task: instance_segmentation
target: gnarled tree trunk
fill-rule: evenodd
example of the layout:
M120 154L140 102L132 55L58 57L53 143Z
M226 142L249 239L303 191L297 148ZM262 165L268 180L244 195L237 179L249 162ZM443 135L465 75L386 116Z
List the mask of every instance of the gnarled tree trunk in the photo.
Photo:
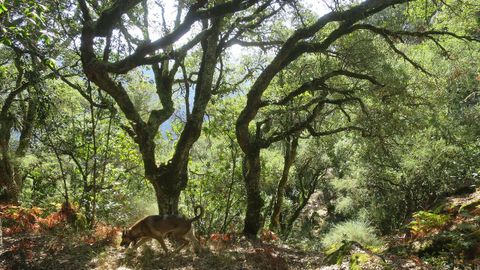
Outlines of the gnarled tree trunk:
M23 183L23 179L18 167L15 163L15 160L24 156L28 147L30 146L30 140L32 135L37 112L37 101L34 97L29 99L27 111L24 113L22 121L23 126L21 130L17 148L14 150L10 149L10 141L14 120L14 116L9 111L15 97L28 88L32 84L28 82L20 85L21 78L17 84L16 90L12 91L8 96L5 101L0 112L0 203L17 204ZM19 76L21 77L24 71L19 71Z
M275 132L269 136L267 132L262 132L261 126L270 119L258 120L256 132L252 132L251 126L261 108L273 105L285 105L294 98L309 89L318 89L322 88L326 80L336 75L335 73L306 82L277 102L269 102L263 99L263 95L274 78L291 63L306 53L326 53L331 44L343 36L347 35L356 30L354 24L393 5L406 2L408 0L368 0L350 8L340 11L331 12L320 17L312 24L296 30L282 44L269 64L262 70L249 89L245 105L236 121L236 136L240 147L249 161L250 166L255 165L252 149L267 148L273 143L299 132L306 130L313 136L321 136L339 132L350 128L342 128L326 132L316 132L311 124L322 110L325 102L321 97L307 118L293 124L286 130ZM243 229L246 234L255 233L257 210L252 209L261 205L253 202L247 202L247 214L246 219L254 219L244 223L249 226ZM339 27L330 32L322 41L313 43L307 41L332 22L338 22ZM256 187L260 173L256 172L246 174L245 180L247 192L259 192ZM259 193L254 196L246 194L254 200L259 197ZM338 72L340 74L350 76L351 72ZM353 77L360 77L353 74Z
M177 214L180 193L186 187L188 179L187 168L190 150L198 139L200 135L206 108L212 94L212 87L215 69L219 52L219 34L222 21L222 13L201 18L197 14L198 10L206 5L208 1L200 1L192 6L181 24L179 16L173 30L155 42L150 41L148 29L148 6L144 5L144 30L145 43L137 47L136 51L122 60L115 63L109 62L109 47L104 48L103 60L99 58L96 53L95 38L104 37L108 40L111 36L112 31L117 27L122 15L132 9L142 1L137 0L131 1L117 0L95 20L90 15L90 9L85 0L79 1L84 21L81 40L81 53L83 68L87 78L112 97L130 122L130 126L122 126L136 142L142 156L146 178L154 187L160 214ZM157 164L155 154L155 139L161 124L168 120L174 111L172 98L173 92L172 88L180 66L184 66L184 58L187 51L172 52L174 43L180 39L197 19L201 21L206 34L199 34L195 41L200 43L202 50L202 56L195 86L195 96L192 111L187 111L187 120L184 128L177 142L173 157L165 164ZM124 74L136 67L147 65L151 65L154 75L156 90L162 109L158 110L152 110L146 122L140 115L138 110L134 105L126 89L109 74ZM163 54L157 54L158 60L152 61L158 49L163 49ZM179 57L172 58L172 54Z
M157 200L158 207L159 213L164 214L178 214L178 210L179 198L181 193L185 188L187 184L188 180L187 170L187 166L186 162L180 167L179 171L174 165L173 167L171 163L160 167L156 176L156 179L152 179L150 180L154 187Z
M262 226L262 218L261 211L264 204L260 191L261 170L260 153L260 149L257 149L250 152L246 157L246 163L244 167L244 178L247 197L247 206L243 232L246 236L255 238Z
M17 204L20 191L20 187L18 185L14 175L13 167L8 157L3 156L0 160L0 204Z
M13 124L13 119L11 115L7 113L0 118L0 203L16 203L18 198L18 192L19 192L13 177L13 170L10 158L9 149L9 143L11 131L11 128Z
M298 137L294 137L286 140L285 145L286 147L284 157L284 164L281 178L278 184L275 200L271 217L270 229L273 231L277 231L280 227L280 215L286 186L288 181L290 169L295 159L297 151L298 143Z

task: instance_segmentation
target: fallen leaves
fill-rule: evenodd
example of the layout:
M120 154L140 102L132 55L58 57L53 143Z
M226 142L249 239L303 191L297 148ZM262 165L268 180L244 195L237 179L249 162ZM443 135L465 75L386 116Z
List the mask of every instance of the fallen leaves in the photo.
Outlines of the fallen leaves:
M36 207L28 208L12 205L0 205L0 218L4 219L4 227L2 227L2 231L3 235L8 236L19 233L38 233L44 230L50 230L58 226L62 226L67 222L73 221L76 213L76 210L68 203L63 203L60 210L49 214L43 218L40 216L44 213L43 209Z

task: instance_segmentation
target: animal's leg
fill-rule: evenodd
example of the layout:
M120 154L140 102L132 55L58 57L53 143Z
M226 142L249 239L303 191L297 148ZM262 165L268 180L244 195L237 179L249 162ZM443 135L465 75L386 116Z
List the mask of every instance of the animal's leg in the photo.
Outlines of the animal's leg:
M189 241L182 237L179 237L178 240L182 242L175 250L174 253L176 253L180 251L182 249L187 245L188 245Z
M186 239L194 245L195 252L197 252L201 250L201 246L198 240L194 235L194 231L192 227L184 236L185 240Z
M138 242L134 244L133 248L134 250L136 249L141 245L145 243L148 239L149 238L141 238Z
M169 254L168 249L164 241L164 238L161 236L159 236L155 238L160 242L160 243L162 247L166 254L167 253L168 255L168 252Z

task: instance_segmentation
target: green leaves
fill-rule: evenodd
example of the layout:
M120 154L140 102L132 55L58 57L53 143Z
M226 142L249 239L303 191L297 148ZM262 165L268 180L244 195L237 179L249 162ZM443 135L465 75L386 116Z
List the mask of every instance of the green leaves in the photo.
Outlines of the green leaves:
M1 43L7 46L11 46L12 45L12 41L8 38L6 37L2 37L0 40Z
M21 0L23 1L16 1L6 4L0 3L0 16L5 17L2 22L3 24L0 28L0 42L7 46L11 46L17 42L24 45L29 43L50 45L51 44L49 35L45 33L46 21L48 18L46 13L49 9L44 5L31 1Z
M7 7L3 4L1 2L0 4L0 15L4 14L3 13L8 11Z
M445 225L450 219L449 215L438 214L425 211L420 211L413 215L414 219L408 226L414 234L424 234L434 229Z
M47 35L43 33L42 34L39 39L39 41L43 42L46 45L51 45L52 43L52 39Z
M50 58L48 58L45 60L45 64L49 67L53 69L56 69L56 64L54 60Z

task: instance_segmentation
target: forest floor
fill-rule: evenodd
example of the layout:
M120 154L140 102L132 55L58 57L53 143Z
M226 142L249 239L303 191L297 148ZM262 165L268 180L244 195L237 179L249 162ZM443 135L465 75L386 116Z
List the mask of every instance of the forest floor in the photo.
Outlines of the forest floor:
M410 269L414 270L425 269L433 269L426 265L417 257L413 256L407 257L390 254L380 257L361 247L353 244L347 255L341 254L342 258L334 257L332 262L327 262L323 252L305 251L278 243L263 243L240 238L234 240L209 242L202 251L197 254L188 249L183 250L178 254L165 255L158 242L151 240L135 250L131 248L126 249L118 246L119 238L113 239L106 237L102 239L80 233L76 234L69 230L55 230L47 233L19 233L3 238L3 249L0 249L0 269L10 270L23 269L70 269L74 270L89 269L203 269L207 270L220 269L274 269L278 270L291 269L345 270L350 269ZM350 267L355 260L363 260L361 268ZM371 257L367 260L357 254L365 254Z
M88 238L82 237L63 236L60 232L53 234L37 234L23 233L3 238L3 251L0 251L0 269L125 269L241 269L319 269L322 264L322 253L300 251L287 246L248 241L244 238L225 244L220 242L205 248L197 254L188 249L183 250L178 254L172 254L166 255L155 240L150 241L135 250L118 247L118 242L99 241L89 243Z
M328 251L308 251L301 248L286 245L272 237L262 237L263 241L252 241L240 236L232 234L225 235L217 234L207 240L201 239L203 250L197 254L188 249L184 249L178 254L166 255L160 247L159 243L153 240L134 250L119 247L120 229L104 224L99 224L94 231L77 230L65 223L65 214L61 211L42 218L39 208L26 209L19 207L0 207L0 216L3 220L3 241L0 246L0 269L135 269L303 269L335 270L360 269L408 269L412 270L431 269L480 269L480 188L467 194L447 197L429 210L415 213L404 231L384 237L386 245L383 249L373 251L354 241L345 241L338 248Z

